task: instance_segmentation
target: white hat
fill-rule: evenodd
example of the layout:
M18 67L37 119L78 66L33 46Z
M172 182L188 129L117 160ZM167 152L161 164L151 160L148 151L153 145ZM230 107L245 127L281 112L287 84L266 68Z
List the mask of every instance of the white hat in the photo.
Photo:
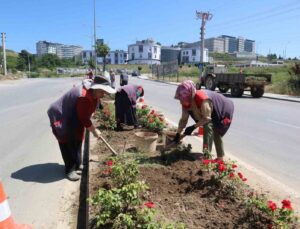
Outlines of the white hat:
M112 94L116 93L116 90L111 87L109 81L103 77L101 76L95 76L93 82L91 84L90 88L93 89L100 89L110 94Z

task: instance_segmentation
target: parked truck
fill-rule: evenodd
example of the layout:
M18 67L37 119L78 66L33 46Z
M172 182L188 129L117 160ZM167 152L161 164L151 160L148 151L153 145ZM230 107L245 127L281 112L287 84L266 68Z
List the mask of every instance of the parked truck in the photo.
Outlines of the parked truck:
M250 89L251 94L254 98L258 98L263 96L265 88L265 85L270 84L272 76L271 74L245 74L241 72L239 73L228 73L227 68L223 65L209 65L205 67L204 76L199 78L199 83L197 83L197 90L203 85L208 89L214 91L217 87L221 93L226 93L230 88L232 97L241 97L246 89Z

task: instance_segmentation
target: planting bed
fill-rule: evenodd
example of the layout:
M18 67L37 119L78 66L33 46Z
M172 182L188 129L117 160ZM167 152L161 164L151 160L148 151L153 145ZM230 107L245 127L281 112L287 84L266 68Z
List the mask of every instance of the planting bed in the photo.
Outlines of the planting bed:
M135 131L150 131L145 129L123 131L119 132L111 130L113 118L99 118L105 121L99 125L106 129L102 130L102 134L119 155L126 155L125 161L120 163L119 159L114 159L107 146L99 140L90 153L89 195L91 199L98 195L92 202L97 205L90 204L89 219L89 228L96 228L96 216L103 207L100 203L103 198L108 198L109 204L118 197L106 196L107 193L117 193L112 190L121 190L126 184L120 186L116 181L116 174L120 175L121 167L126 168L126 160L131 160L138 164L138 181L144 181L149 188L145 191L138 191L139 195L137 202L126 203L126 197L121 204L124 208L120 212L125 214L126 219L122 216L123 223L134 218L135 222L145 222L146 217L137 219L134 212L139 212L146 207L151 212L156 212L154 219L164 223L154 226L150 223L141 228L158 229L156 228L175 229L188 228L192 229L209 228L298 228L293 222L291 202L284 200L281 208L271 201L258 195L246 185L247 178L236 171L237 165L232 162L219 162L211 160L202 160L202 154L192 154L189 146L180 146L167 151L145 152L138 152L136 146ZM152 124L164 119L153 111L143 109L137 113L144 115L143 125L154 129L158 127ZM107 221L107 212L104 222L110 222L98 228L112 228L112 214ZM112 112L104 109L103 114L110 116ZM129 227L120 226L114 228L138 228L133 226ZM103 188L100 197L98 192L99 188ZM111 207L119 206L119 202ZM130 175L133 170L127 170ZM158 141L162 142L161 135ZM179 223L183 223L184 227Z
M148 184L150 188L147 199L153 202L155 206L164 217L172 221L183 222L187 228L265 228L270 223L270 219L266 215L260 214L253 217L247 214L246 208L239 196L231 196L224 192L219 192L210 179L210 174L201 170L201 160L195 160L196 156L189 153L185 147L183 150L176 150L172 152L168 152L162 156L159 152L148 155L146 152L139 167L140 175L140 179L144 180ZM111 188L110 178L101 176L106 167L105 162L111 154L107 147L102 142L98 142L94 149L91 152L90 163L91 167L90 172L90 196L95 196L99 187L103 187L107 189ZM104 131L104 135L113 147L120 153L127 151L134 155L134 133L136 130L122 132ZM97 208L91 206L90 211L91 227L93 227L93 217L97 213Z

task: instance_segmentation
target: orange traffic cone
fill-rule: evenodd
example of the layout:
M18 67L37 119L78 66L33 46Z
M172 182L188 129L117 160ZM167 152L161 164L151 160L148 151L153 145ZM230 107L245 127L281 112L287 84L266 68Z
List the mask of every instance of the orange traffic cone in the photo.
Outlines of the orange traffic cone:
M204 132L203 126L200 126L198 129L198 134L199 138L201 136L203 136Z
M0 182L0 229L32 229L32 227L28 225L21 225L15 224L14 220L13 220L12 216L8 203L4 190L1 180Z

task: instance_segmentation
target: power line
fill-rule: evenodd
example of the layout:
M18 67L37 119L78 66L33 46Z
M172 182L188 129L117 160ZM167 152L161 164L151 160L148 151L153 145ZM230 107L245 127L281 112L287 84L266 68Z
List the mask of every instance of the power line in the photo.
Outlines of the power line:
M295 7L297 8L294 7L299 5L297 4L295 5L288 5L273 7L272 9L253 14L240 18L238 18L221 23L213 25L209 28L216 28L225 27L231 24L236 24L247 23L260 20L269 18L275 16L281 15L299 9L299 7ZM297 1L298 3L300 2L298 1Z

